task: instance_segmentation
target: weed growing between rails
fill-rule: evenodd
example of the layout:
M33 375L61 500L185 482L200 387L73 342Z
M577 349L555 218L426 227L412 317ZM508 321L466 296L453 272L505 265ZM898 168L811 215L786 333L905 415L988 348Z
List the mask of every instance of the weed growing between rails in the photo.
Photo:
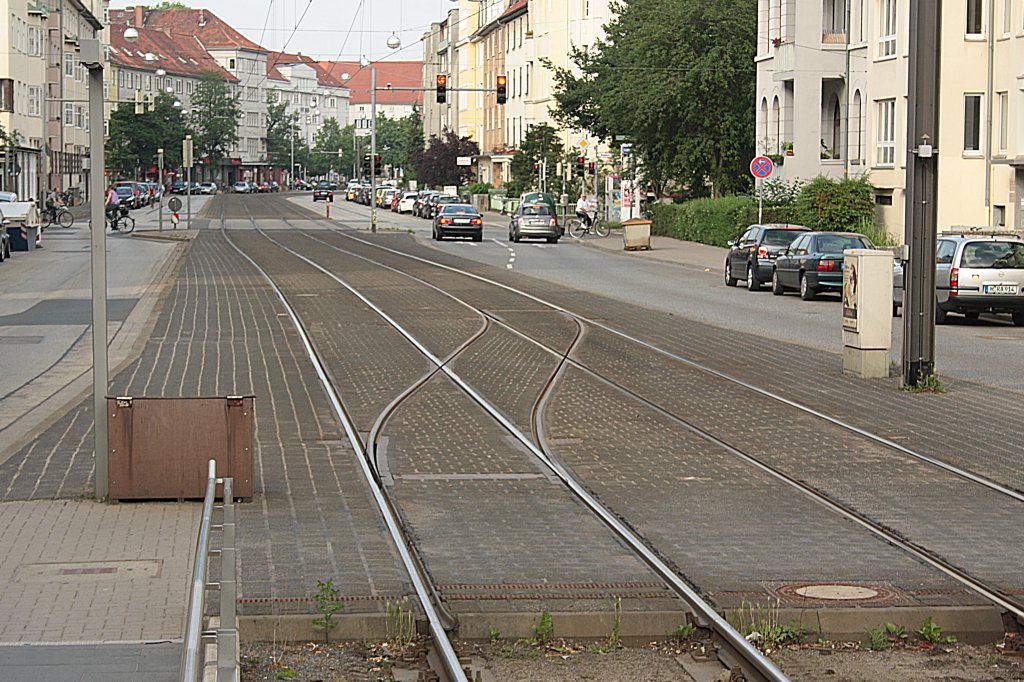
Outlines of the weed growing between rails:
M336 627L338 623L334 619L336 613L342 609L339 601L340 591L334 586L332 578L325 581L317 581L318 592L313 597L316 609L321 615L313 620L312 624L314 629L324 631L325 642L329 641L330 631Z
M739 608L730 610L727 619L734 628L766 654L787 644L800 644L807 632L803 627L795 623L783 625L780 621L781 600L767 605L748 603L744 600Z

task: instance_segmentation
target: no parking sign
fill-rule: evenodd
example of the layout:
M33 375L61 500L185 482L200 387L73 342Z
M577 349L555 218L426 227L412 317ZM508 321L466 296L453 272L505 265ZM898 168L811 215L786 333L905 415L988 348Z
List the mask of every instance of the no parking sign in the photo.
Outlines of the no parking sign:
M774 171L774 164L772 160L765 156L758 156L753 159L750 165L750 172L755 178L763 180L771 176Z

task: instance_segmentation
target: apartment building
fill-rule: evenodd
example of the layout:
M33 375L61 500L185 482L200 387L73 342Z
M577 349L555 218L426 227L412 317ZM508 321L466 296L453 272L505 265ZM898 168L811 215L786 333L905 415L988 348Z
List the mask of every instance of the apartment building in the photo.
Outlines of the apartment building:
M46 60L44 54L44 37L49 19L49 9L44 5L26 0L10 0L4 3L4 15L10 21L8 31L0 31L0 127L14 139L7 148L0 147L0 190L15 192L22 198L39 200L46 181L44 174L44 98L46 71Z
M300 137L310 148L314 145L318 133L327 119L333 119L342 127L348 124L350 91L339 77L332 75L329 69L306 55L272 52L268 59L268 75L267 88L270 101L287 103L289 112L296 114Z
M892 234L902 235L905 218L905 179L908 148L915 145L907 139L909 4L908 0L759 0L756 119L758 151L774 156L780 163L777 176L790 180L868 174L874 186L878 218ZM943 3L941 46L940 129L935 145L939 151L939 230L959 226L1024 226L1024 178L1021 174L1024 132L1024 79L1019 78L1019 65L1024 62L1024 19L1020 5L1012 0L956 0Z
M436 100L436 93L423 99L423 124L425 139L437 136L448 130L455 131L459 130L459 96L457 91L460 81L460 74L456 64L456 49L460 26L458 8L450 10L444 21L431 24L430 30L423 35L422 40L424 47L423 70L423 82L427 88L436 88L437 76L445 75L447 89L451 91L446 98L446 102L440 104Z
M319 61L328 76L338 79L345 84L350 92L347 121L339 121L344 125L354 125L357 137L369 136L371 132L371 68L375 68L377 84L376 103L377 115L393 119L404 118L414 113L422 113L423 101L423 65L422 61L398 61L384 60L365 66L357 62L335 61Z

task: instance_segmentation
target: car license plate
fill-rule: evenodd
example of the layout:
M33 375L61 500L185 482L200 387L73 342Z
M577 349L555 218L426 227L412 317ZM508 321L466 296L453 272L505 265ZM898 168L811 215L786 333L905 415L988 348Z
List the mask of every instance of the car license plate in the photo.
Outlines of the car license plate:
M454 224L459 225L465 225L469 224L470 221L467 219L458 219L458 218L454 220Z
M1014 295L1018 294L1018 285L1014 284L999 284L995 285L984 285L984 294L1010 295Z

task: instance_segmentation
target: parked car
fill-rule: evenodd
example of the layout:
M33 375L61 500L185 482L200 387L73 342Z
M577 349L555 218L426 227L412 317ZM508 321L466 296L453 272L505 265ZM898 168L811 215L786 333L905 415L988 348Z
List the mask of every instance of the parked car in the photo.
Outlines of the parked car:
M332 183L325 181L321 181L313 192L313 201L315 202L319 200L329 201L333 201L334 192L331 187Z
M866 236L856 233L822 232L801 233L775 260L771 279L773 295L782 295L788 290L798 290L803 300L812 300L820 292L841 292L843 284L844 251L848 249L875 249L874 245Z
M17 194L12 192L0 191L0 202L17 202Z
M215 195L217 192L217 187L215 183L211 182L204 182L199 184L199 190L200 194L207 195Z
M430 202L429 207L430 212L428 217L432 219L437 216L442 206L450 204L459 204L463 202L459 197L455 197L450 195L441 194L437 196Z
M358 181L350 181L346 188L346 201L354 201L357 192L361 185Z
M418 217L424 217L424 210L426 205L429 200L436 192L431 190L427 190L419 193L414 205L412 214Z
M393 212L398 212L398 204L401 199L403 192L401 191L397 191L391 196L390 210Z
M257 191L261 193L267 193L271 192L271 187L269 182L260 182L257 187Z
M936 305L935 320L937 324L945 324L948 313L960 314L969 319L977 319L982 312L1011 314L1015 326L1024 326L1024 240L1008 235L944 234L938 238L936 253Z
M394 198L399 191L393 188L386 188L381 195L380 207L383 208L390 209Z
M186 190L186 183L182 181L177 181L172 184L170 189L170 193L175 194L184 194Z
M279 192L280 190L280 184L275 181L270 181L269 184L271 193L272 192Z
M478 211L471 205L458 203L445 203L440 206L433 223L432 235L435 240L442 240L447 236L467 236L478 242L482 241L483 230L482 217Z
M552 208L545 203L526 203L519 205L510 220L508 235L509 241L518 243L524 238L544 238L549 243L557 243L560 233L558 225Z
M249 188L248 183L240 181L233 183L232 188L232 192L237 193L249 193Z
M135 209L140 207L136 191L133 185L115 185L115 191L118 196L119 204L126 206L130 209Z
M400 214L405 213L412 213L416 203L419 193L414 191L408 191L403 193L402 193L398 201L398 205L397 210Z
M770 281L775 258L789 247L792 242L801 234L810 230L806 227L797 225L768 225L751 225L743 233L739 239L728 242L730 249L725 261L725 282L727 286L736 286L738 279L745 279L749 291L756 291L760 289L762 283Z

